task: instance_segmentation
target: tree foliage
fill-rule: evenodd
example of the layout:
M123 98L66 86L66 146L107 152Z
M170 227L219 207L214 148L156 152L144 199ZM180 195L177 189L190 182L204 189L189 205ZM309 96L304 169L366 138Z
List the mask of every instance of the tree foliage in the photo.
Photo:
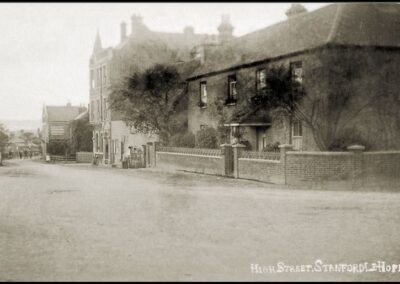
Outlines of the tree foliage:
M134 127L137 131L146 133L149 132L157 132L162 142L167 143L172 134L181 130L187 120L177 119L177 107L179 103L184 97L186 90L185 83L184 85L176 68L169 66L160 64L156 64L143 72L136 72L127 77L114 87L110 96L110 103L112 109L122 114L123 118L129 125Z
M92 134L93 128L89 121L89 115L85 115L82 119L75 120L70 124L71 130L71 152L74 153L81 151L86 152L91 152L93 147Z
M9 136L7 135L6 130L2 124L0 122L0 167L2 164L2 153L3 153L6 146L9 140Z
M219 147L218 142L218 135L217 130L211 127L206 127L203 129L199 130L196 134L196 147L199 148L204 148L215 149Z
M183 133L179 133L172 135L169 142L169 146L175 147L179 147L194 148L195 146L195 136L193 133L189 132L185 132Z

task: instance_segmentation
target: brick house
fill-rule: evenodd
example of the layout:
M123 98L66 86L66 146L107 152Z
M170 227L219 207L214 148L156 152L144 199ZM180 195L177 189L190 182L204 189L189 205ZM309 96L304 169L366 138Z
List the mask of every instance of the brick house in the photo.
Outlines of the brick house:
M398 149L400 136L400 120L396 111L388 113L389 106L399 102L399 93L400 83L398 79L400 59L400 4L391 4L344 3L330 5L309 13L297 3L287 13L287 20L234 39L210 52L201 65L188 79L189 106L188 127L191 132L195 133L203 127L208 126L220 129L226 128L227 136L223 142L232 142L232 132L241 129L252 150L260 151L269 144L277 142L281 144L293 144L296 150L320 150L316 142L314 133L306 123L300 120L289 123L287 116L271 117L269 112L249 113L238 120L233 115L242 102L257 94L265 85L266 67L282 64L291 70L294 79L299 81L310 94L314 93L324 96L326 91L322 86L335 83L335 76L324 76L333 70L335 66L324 65L319 54L335 57L347 56L351 57L363 56L360 65L354 67L360 75L351 82L354 86L354 97L347 115L348 129L357 131L364 141L370 142L372 149ZM316 65L324 72L319 74L318 89L313 71ZM367 97L374 102L358 111L357 106L361 106ZM353 113L357 113L356 119L349 116ZM334 121L329 121L327 128Z
M176 65L183 73L187 73L185 66L190 66L207 51L210 46L216 45L219 38L215 35L197 34L192 27L185 27L183 33L173 33L152 31L142 22L142 18L135 14L131 18L131 34L127 36L127 27L125 21L120 24L120 43L114 47L103 48L101 42L99 34L97 34L92 55L90 61L90 123L94 126L93 135L93 153L99 155L103 164L110 164L121 165L124 152L129 151L129 147L140 147L148 142L159 140L155 133L140 133L125 123L121 114L110 109L109 102L109 97L114 87L128 74L134 71L143 71L155 64L160 63ZM229 36L222 28L220 40L228 40Z
M65 106L43 106L42 117L42 131L41 129L42 147L43 155L46 155L48 152L48 145L52 143L65 142L69 142L70 138L69 123L76 117L82 113L86 111L86 108L81 106L73 106L69 103Z

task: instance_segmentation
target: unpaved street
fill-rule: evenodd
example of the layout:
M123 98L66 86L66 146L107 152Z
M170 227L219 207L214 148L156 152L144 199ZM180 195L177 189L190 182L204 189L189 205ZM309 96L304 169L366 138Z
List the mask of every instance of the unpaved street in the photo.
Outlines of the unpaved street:
M89 165L56 165L24 160L11 160L0 171L0 280L208 280L400 280L400 273L258 273L252 273L250 264L273 265L280 261L290 265L310 264L320 259L325 263L370 263L380 260L400 264L400 247L398 240L400 229L400 193L315 191L290 189L263 183L184 173L163 173L149 169L129 170L93 167Z

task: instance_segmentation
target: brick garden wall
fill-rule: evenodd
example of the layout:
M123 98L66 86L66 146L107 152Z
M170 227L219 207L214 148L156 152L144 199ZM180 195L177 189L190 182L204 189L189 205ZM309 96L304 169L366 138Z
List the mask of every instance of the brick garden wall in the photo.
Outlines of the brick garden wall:
M197 149L189 148L167 147L156 147L157 151L155 153L155 163L157 167L168 169L181 170L198 173L207 174L218 175L222 175L223 171L223 164L224 160L221 156L221 151L218 149Z
M259 180L262 181L276 183L280 184L284 183L284 173L280 161L274 161L258 159L239 158L239 178Z
M362 160L363 168L364 181L376 181L380 179L396 179L400 180L400 151L386 151L384 152L365 152L363 155L363 162Z
M293 184L305 182L312 182L334 180L338 180L338 181L351 179L354 166L353 153L345 152L288 152L286 158L286 184Z
M186 171L205 174L222 175L232 176L226 173L226 161L232 161L234 172L233 176L237 178L252 179L279 184L300 185L341 185L355 188L380 185L390 179L390 186L400 185L400 151L364 152L359 146L349 147L349 152L304 152L290 151L291 145L281 145L281 153L268 153L245 151L240 147L234 145L231 158L227 159L228 152L221 151L210 149L198 149L162 147L156 151L152 150L155 154L155 166L161 168Z

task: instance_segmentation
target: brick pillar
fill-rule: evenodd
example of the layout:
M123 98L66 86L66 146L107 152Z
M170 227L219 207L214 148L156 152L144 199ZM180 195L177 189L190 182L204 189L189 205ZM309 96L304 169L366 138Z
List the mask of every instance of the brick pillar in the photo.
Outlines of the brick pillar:
M147 148L145 143L144 145L142 145L143 152L142 159L143 167L146 168L148 164L147 155Z
M155 154L153 142L148 142L147 145L147 153L148 161L147 159L148 163L147 162L148 167L154 167L154 163L153 162Z
M293 145L287 144L281 144L283 145L279 145L280 151L280 160L283 179L284 184L287 184L287 152L293 150Z
M363 152L365 149L365 147L361 145L352 145L348 147L347 146L347 150L353 153L353 170L352 175L353 185L354 187L358 187L363 185Z
M223 144L221 145L222 159L222 175L225 176L232 177L233 175L233 158L232 145L228 144Z
M153 145L154 149L153 148L154 154L154 167L156 167L157 161L157 156L156 154L159 143L160 142L156 141L152 143L154 144Z
M232 144L233 152L233 166L234 176L235 178L239 178L239 158L241 157L241 153L244 149L246 146L242 144L234 144L233 146Z

